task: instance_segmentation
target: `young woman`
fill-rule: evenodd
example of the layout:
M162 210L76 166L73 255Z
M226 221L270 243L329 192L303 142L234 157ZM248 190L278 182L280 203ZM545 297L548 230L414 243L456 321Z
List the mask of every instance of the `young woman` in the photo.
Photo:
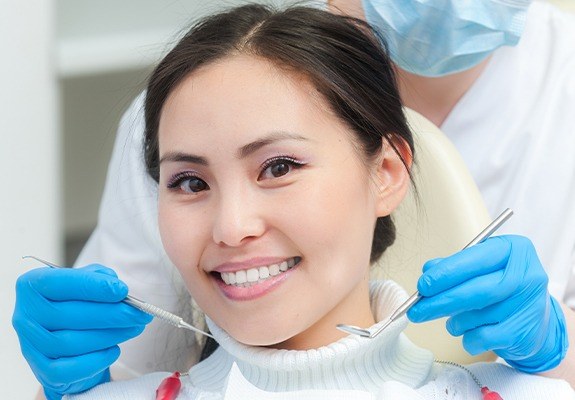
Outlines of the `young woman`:
M163 60L151 76L146 97L145 161L149 174L158 184L159 227L165 250L183 278L194 299L207 316L208 326L220 347L183 376L179 399L269 397L265 392L285 392L286 398L297 398L305 389L309 398L355 398L466 399L481 398L480 385L496 390L507 400L534 397L542 399L575 398L567 383L526 375L499 364L478 364L466 369L434 362L433 354L412 344L401 332L408 321L402 318L373 340L345 335L334 328L339 322L367 327L376 325L406 298L405 292L392 282L369 282L369 267L394 240L394 227L389 215L401 202L409 186L413 147L411 135L403 114L390 61L370 28L360 21L309 8L296 7L281 12L255 5L241 7L209 18L196 25ZM150 399L168 373L155 373L130 381L107 383L69 399Z

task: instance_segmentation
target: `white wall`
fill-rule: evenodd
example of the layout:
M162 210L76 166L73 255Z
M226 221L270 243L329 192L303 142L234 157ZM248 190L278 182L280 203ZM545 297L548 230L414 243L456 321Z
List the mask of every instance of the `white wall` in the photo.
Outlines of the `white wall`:
M51 0L0 0L0 48L2 52L0 64L0 293L0 390L0 399L32 399L39 386L21 355L18 342L10 323L15 299L14 284L16 277L34 264L22 261L20 256L31 253L57 261L61 259L61 233L58 203L60 188L58 160L59 143L57 137L57 96L55 76L52 72L53 5Z

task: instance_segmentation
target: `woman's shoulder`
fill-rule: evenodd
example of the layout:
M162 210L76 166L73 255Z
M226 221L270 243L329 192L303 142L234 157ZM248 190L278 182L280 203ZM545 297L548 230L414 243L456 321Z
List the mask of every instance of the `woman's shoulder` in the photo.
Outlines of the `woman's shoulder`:
M523 373L504 364L498 363L489 363L485 362L469 365L468 369L475 375L482 385L487 386L492 390L496 391L505 399L523 399L527 398L546 399L575 399L575 392L567 382L563 380L549 378L537 375Z
M62 400L141 400L154 400L156 390L164 378L172 374L166 372L155 372L138 377L134 379L122 381L115 381L102 384L80 394L64 396Z

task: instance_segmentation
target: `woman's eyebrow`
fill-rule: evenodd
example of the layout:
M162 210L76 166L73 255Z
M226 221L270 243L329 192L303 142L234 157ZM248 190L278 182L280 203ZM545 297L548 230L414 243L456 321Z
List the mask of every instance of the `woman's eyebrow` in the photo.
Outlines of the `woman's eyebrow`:
M291 140L306 141L310 139L290 132L278 131L280 132L274 132L261 138L247 144L239 148L237 152L237 158L242 159L247 157L261 148L276 142L286 140ZM208 166L209 164L208 160L204 157L196 155L180 152L169 152L162 156L159 163L168 162L182 162L198 164L204 166Z
M305 141L310 140L307 138L294 133L282 131L272 132L266 136L249 143L238 149L237 156L240 160L252 154L261 148L276 142L284 140L292 140Z
M169 152L164 155L160 158L159 164L162 164L164 162L180 162L193 163L205 166L209 164L206 158L200 156L179 152Z

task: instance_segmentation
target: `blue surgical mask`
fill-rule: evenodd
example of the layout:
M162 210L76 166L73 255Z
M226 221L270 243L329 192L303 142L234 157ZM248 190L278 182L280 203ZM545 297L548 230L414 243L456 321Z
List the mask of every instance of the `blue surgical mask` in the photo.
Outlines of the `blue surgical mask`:
M501 46L513 46L517 44L524 28L527 10L532 0L362 0L367 21L378 29L387 42L392 59L400 68L418 75L433 77L442 76L465 70L477 65Z

